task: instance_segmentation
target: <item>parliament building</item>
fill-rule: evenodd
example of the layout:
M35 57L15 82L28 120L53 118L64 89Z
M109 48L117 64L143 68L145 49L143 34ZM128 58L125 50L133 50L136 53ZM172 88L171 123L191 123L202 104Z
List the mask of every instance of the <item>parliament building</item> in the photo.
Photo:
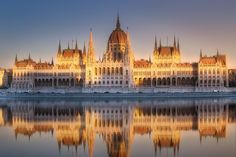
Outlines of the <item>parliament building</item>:
M70 45L65 49L61 48L61 43L59 42L58 50L56 56L56 61L46 62L41 61L35 62L30 56L26 59L20 60L16 56L13 68L13 75L11 87L13 89L20 90L47 89L111 89L120 88L125 89L178 87L182 88L186 87L203 88L220 88L228 86L228 73L226 55L221 54L217 51L215 56L208 56L204 55L200 51L200 57L198 62L190 63L181 62L181 53L179 41L174 38L173 46L168 46L162 45L161 41L157 42L156 37L154 43L154 47L151 58L137 60L132 49L129 32L122 29L120 23L118 15L115 28L110 35L105 52L101 58L97 59L95 51L92 31L90 31L90 37L88 47L84 46L83 50L79 48L77 42L74 47L70 47Z

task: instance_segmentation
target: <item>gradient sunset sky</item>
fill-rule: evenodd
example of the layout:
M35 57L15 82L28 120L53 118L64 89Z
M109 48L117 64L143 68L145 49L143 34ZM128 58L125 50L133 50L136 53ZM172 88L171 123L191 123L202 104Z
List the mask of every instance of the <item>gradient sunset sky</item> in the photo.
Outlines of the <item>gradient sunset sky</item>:
M167 44L172 45L174 35L179 38L183 62L198 62L200 49L202 49L203 54L212 55L216 54L217 48L222 53L227 54L229 68L236 68L236 0L92 0L6 0L0 2L0 67L10 68L13 64L16 53L19 59L27 58L30 52L32 58L37 61L41 58L44 61L51 61L52 56L55 60L59 40L62 40L62 47L66 48L69 41L72 47L72 40L78 40L79 47L82 48L85 41L88 46L89 31L92 27L95 49L97 58L105 52L108 38L115 26L117 12L119 11L121 24L124 31L128 26L131 37L131 42L135 55L136 59L143 58L147 58L152 55L154 44L154 39L156 34L158 40L161 39L163 46Z

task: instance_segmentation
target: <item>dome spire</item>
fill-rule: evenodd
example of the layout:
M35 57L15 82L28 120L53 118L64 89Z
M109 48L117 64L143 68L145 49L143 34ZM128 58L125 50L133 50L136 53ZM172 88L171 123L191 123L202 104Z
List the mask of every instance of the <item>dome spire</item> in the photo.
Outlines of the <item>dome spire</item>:
M120 22L119 18L119 14L118 12L117 16L116 29L120 29Z

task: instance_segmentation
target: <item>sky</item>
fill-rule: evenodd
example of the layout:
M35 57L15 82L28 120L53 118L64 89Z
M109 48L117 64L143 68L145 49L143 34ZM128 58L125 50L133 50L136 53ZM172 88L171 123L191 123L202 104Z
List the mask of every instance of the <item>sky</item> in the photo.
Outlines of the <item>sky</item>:
M229 68L236 68L235 58L236 60L236 1L234 0L136 0L41 0L0 0L0 67L9 68L13 66L14 60L17 53L19 59L28 58L29 53L34 60L51 61L52 57L55 59L59 41L60 39L62 43L62 47L66 48L69 42L72 47L72 41L77 40L80 48L83 48L84 41L88 46L88 41L90 28L92 28L96 56L97 58L105 52L108 39L110 34L115 27L117 13L119 12L121 25L124 30L129 30L130 34L132 48L135 54L136 59L144 58L148 59L152 54L154 46L154 38L161 39L163 45L172 45L174 36L180 40L180 45L182 58L182 62L198 62L201 48L204 54L213 55L218 51L227 55L228 65Z

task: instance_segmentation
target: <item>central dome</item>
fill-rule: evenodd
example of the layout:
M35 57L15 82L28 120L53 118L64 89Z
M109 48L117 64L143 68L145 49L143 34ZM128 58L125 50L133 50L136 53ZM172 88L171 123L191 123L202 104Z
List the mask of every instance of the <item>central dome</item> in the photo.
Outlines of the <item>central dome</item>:
M116 29L114 30L113 31L110 36L109 39L109 41L107 42L112 43L126 43L127 41L127 34L120 28L119 15L117 18Z

